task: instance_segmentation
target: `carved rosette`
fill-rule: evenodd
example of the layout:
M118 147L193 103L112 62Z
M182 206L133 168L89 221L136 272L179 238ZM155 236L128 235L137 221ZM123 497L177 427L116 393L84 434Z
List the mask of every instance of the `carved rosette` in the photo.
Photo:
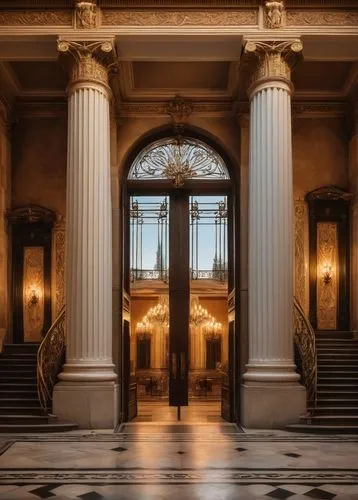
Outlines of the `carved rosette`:
M249 91L249 95L260 86L272 86L272 81L277 85L279 81L282 87L292 92L291 73L291 69L301 55L303 46L299 39L293 40L279 41L247 41L244 48L246 54L255 55L258 60L256 68L252 76L252 82Z
M80 87L86 87L93 86L104 93L108 96L110 95L110 89L108 81L108 67L113 64L114 49L113 44L109 41L97 41L93 42L83 41L68 41L60 40L58 43L58 51L63 54L70 54L72 58L70 70L70 82L68 90L71 92Z

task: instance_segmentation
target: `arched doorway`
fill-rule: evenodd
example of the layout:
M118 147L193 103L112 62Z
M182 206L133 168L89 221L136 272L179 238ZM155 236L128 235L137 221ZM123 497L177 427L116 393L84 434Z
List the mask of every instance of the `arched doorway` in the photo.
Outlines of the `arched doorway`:
M124 422L135 418L138 413L138 402L163 406L176 407L178 416L182 407L205 402L210 409L216 405L219 414L227 420L235 420L235 394L237 339L235 323L235 286L237 274L234 259L235 230L234 217L234 187L224 154L205 140L192 136L163 135L160 139L148 142L134 153L129 162L127 178L123 193L123 258L122 413Z

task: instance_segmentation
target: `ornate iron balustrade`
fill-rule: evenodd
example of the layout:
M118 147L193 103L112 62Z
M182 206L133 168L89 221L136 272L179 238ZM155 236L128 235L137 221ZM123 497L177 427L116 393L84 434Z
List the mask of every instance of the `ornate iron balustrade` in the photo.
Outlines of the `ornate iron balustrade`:
M317 359L315 337L315 333L310 322L306 316L300 304L296 298L294 298L294 341L300 355L302 367L302 381L306 388L307 394L307 403L311 406L316 406L317 398Z
M143 280L156 280L166 282L168 281L168 270L165 269L161 270L151 269L153 270L139 269L130 269L130 281L133 282ZM193 280L204 280L202 279L213 280L223 282L227 281L228 277L228 270L190 270L190 278Z
M52 399L53 388L56 382L57 376L64 362L66 338L65 327L65 306L63 306L58 316L46 334L40 345L37 356L37 390L40 403L43 408L47 408Z

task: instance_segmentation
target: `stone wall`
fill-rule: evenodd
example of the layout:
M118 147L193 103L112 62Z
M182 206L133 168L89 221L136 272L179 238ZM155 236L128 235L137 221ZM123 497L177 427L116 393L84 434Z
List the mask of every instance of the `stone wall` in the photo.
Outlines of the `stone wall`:
M308 192L327 185L335 185L345 190L348 190L348 159L347 136L343 119L337 118L315 118L311 119L293 119L293 167L295 230L295 294L307 315L309 311L309 242L308 219L308 208L305 198Z
M11 155L9 135L10 131L8 120L7 110L0 100L0 352L3 343L9 332L10 320L9 301L10 271L10 264L8 238L8 229L5 215L10 206L11 193L10 189L11 185Z

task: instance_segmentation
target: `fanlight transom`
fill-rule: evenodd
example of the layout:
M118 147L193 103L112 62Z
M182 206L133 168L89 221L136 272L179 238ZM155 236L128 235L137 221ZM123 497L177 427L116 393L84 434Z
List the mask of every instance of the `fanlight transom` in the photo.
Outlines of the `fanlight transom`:
M186 180L193 179L220 180L230 180L228 171L224 162L220 155L209 146L199 140L186 138L175 138L173 137L160 140L152 143L142 150L133 163L130 169L128 177L129 180L147 180L164 179L172 181L175 187L182 187Z

